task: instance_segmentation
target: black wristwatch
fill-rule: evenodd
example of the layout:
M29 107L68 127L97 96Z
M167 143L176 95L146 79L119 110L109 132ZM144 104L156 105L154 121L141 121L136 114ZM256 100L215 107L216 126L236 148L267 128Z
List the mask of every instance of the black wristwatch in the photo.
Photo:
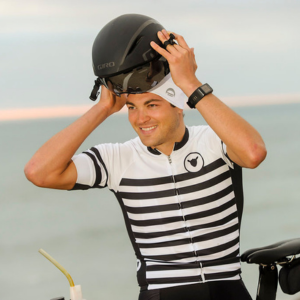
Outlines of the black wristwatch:
M204 84L195 90L190 96L187 103L190 108L195 108L195 106L202 98L208 94L212 93L213 91L213 90L207 83L205 84Z

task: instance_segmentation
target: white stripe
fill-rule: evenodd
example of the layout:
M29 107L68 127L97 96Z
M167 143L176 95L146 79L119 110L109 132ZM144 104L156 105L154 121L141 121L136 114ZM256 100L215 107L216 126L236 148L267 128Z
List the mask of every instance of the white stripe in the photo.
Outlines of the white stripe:
M147 271L146 275L147 279L164 278L169 278L167 277L173 278L180 277L199 276L200 276L201 272L201 269L199 265L199 268L191 269L181 269L174 271L175 270L156 271Z
M180 233L173 235L165 236L156 238L146 239L142 239L136 238L136 242L138 243L147 244L157 243L164 242L173 241L190 238L190 236L188 232L183 232L185 233Z
M200 251L204 249L208 249L213 247L220 246L235 239L239 236L239 231L237 228L237 230L231 233L214 239L208 240L202 242L198 242L194 243L196 250L198 250Z
M147 256L169 255L176 255L181 253L192 252L194 251L193 246L192 244L184 244L186 245L173 246L169 247L149 248L140 248L141 254Z
M89 153L94 157L97 162L97 164L100 168L101 172L101 181L99 185L100 186L104 186L106 182L107 177L106 174L105 170L102 164L98 159L95 153L96 152L94 152L90 150L85 151ZM95 167L93 162L92 160L94 171L95 176L94 183L96 179ZM88 156L89 155L83 154L87 157L91 160L92 159Z
M233 184L232 183L231 178L228 178L223 181L211 187L201 190L197 190L197 191L186 194L183 194L179 195L181 202L184 202L200 198L206 197L221 191Z
M218 246L224 244L229 241L231 241L238 237L239 232L237 229L236 231L227 235L214 239L206 241L194 243L185 244L183 245L166 247L148 248L142 248L142 245L140 248L142 255L156 256L161 255L170 255L188 252L194 252L194 249L199 250L207 249L210 248Z
M215 253L210 255L202 256L198 259L201 259L201 261L208 261L218 259L226 256L230 254L239 249L239 243L235 244L237 245L232 246L232 247L227 249L220 252Z
M178 201L176 196L172 196L170 197L158 198L152 199L132 200L124 198L123 199L125 205L131 207L146 207L157 206L161 205L178 203Z
M128 213L129 218L132 220L147 220L160 219L177 216L183 216L181 215L187 216L190 214L201 212L212 209L212 208L216 208L216 206L220 206L233 199L234 198L234 194L232 191L231 193L227 195L224 197L212 202L206 204L195 206L188 208L169 211L142 213Z
M133 207L146 207L157 206L161 205L178 203L178 198L181 202L185 202L209 196L212 194L214 194L223 190L227 187L231 185L232 183L230 177L222 182L212 187L202 190L183 195L167 197L150 199L134 200L123 198L124 203L126 206Z
M185 216L191 215L200 212L202 212L216 208L228 202L234 198L234 192L231 192L231 193L227 195L212 202L210 202L206 204L195 206L188 208L184 208L183 211Z
M158 185L144 186L123 186L123 185L119 187L120 192L137 192L137 191L141 193L153 192L158 191L162 191L174 189L174 183L172 182L170 183L162 184Z
M227 171L228 171L228 166L224 165L208 173L201 176L195 178L189 179L179 182L176 183L176 188L180 188L189 186L201 183L209 180L214 178L219 175ZM122 192L136 192L137 190L141 193L153 192L154 191L163 191L167 190L174 189L174 182L169 183L147 186L123 186L123 185L119 187L121 193ZM153 178L157 179L156 174L153 174ZM144 178L142 179L146 179L148 178Z
M170 217L182 216L182 214L181 210L177 209L177 210L168 211L158 212L148 213L140 214L136 214L128 213L129 218L132 220L147 220L162 219Z
M240 269L241 265L238 261L237 263L227 264L226 265L214 266L205 267L203 268L203 272L206 274L220 273L225 272L235 271Z
M225 210L221 213L219 213L206 217L197 219L189 220L186 221L186 225L189 227L207 224L216 221L218 221L237 211L236 206L235 204Z
M181 286L193 284L202 284L202 282L186 282L188 283L184 283L166 284L149 284L148 289L148 290L159 289L168 288L170 287ZM241 279L240 275L236 275L236 276L228 278L225 278L221 280L239 280ZM209 282L218 281L221 279L216 279L212 280L207 280L204 282Z
M207 234L215 232L219 232L219 231L224 229L229 228L234 225L238 224L238 218L236 218L221 226L206 228L201 229L192 231L190 231L192 238L194 238Z
M138 233L145 233L162 232L183 228L185 228L185 224L184 221L180 221L178 222L170 223L162 225L144 226L139 226L131 225L132 231Z

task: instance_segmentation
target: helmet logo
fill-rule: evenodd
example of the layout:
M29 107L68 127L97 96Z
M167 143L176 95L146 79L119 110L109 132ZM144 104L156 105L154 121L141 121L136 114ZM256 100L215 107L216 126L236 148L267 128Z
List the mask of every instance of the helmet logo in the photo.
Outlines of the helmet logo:
M166 91L166 94L171 97L174 97L175 96L175 92L174 89L170 88L169 87Z
M115 66L115 62L108 62L110 63L106 63L99 65L98 66L99 71L100 70L106 68L110 68Z

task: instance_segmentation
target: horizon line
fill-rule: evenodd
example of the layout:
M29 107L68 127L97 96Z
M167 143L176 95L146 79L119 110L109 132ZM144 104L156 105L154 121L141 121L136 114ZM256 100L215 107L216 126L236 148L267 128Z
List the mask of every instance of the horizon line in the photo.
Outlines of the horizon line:
M83 105L69 106L65 105L63 106L55 106L26 108L0 109L0 122L5 121L25 120L44 119L71 117L81 116L86 112L93 106L89 105ZM278 95L267 95L245 96L222 97L222 102L223 102L230 107L263 106L264 105L276 105L283 104L300 103L300 94L280 94ZM127 112L127 109L125 105L117 114L123 114Z

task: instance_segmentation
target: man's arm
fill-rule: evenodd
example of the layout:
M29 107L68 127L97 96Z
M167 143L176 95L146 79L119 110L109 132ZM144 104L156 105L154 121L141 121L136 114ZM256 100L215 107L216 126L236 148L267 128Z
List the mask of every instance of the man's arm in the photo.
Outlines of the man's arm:
M265 158L267 153L263 139L257 131L245 120L228 107L213 94L209 94L197 103L196 107L208 124L215 132L219 137L227 146L227 153L232 161L243 167L254 168L258 166ZM157 45L152 41L151 46L168 60L173 80L177 86L181 88L185 94L189 97L202 83L196 78L195 74L197 67L194 54L194 50L187 45L183 37L173 33L179 45L167 45L167 51ZM169 39L169 34L164 30L157 35L163 43Z
M102 86L101 91L100 101L81 117L66 128L58 133L45 143L34 155L27 164L24 171L27 179L39 187L43 187L68 190L73 188L77 179L77 173L76 168L71 159L77 150L83 142L90 134L97 127L108 117L112 114L120 110L124 105L126 100L125 96L118 98L112 94L109 90Z

